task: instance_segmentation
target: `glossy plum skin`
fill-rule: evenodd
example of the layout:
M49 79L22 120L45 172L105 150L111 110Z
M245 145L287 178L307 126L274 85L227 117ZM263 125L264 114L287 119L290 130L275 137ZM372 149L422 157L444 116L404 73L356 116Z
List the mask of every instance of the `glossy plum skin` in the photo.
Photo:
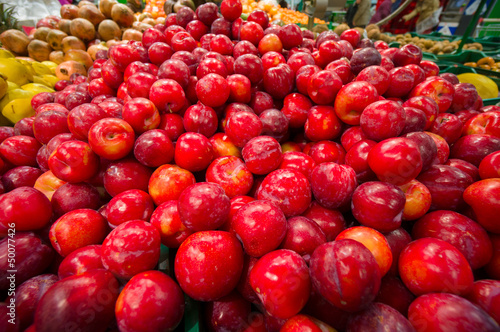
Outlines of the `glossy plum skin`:
M205 323L209 330L218 330L237 331L244 330L248 323L251 313L251 305L238 293L233 291L229 294L215 301L210 302L205 305L203 311Z
M320 245L326 242L326 237L320 226L313 221L303 216L298 216L287 219L287 232L285 237L280 246L281 249L288 249L296 252L304 258L307 263L315 249Z
M367 182L357 187L352 197L351 208L354 216L362 225L371 227L381 232L390 232L400 227L402 220L402 215L405 203L405 196L401 189L388 183L382 182Z
M500 320L500 281L498 280L486 279L482 279L484 280L479 280L474 283L472 291L465 297L470 301L478 306L485 311L498 323Z
M376 179L376 175L368 165L368 157L369 153L373 147L378 144L374 141L365 139L358 142L346 153L345 160L345 164L351 167L355 170L358 183L361 183L374 180Z
M342 122L338 119L332 106L315 106L309 110L305 124L304 123L305 134L311 141L332 140L340 136L342 129Z
M317 332L325 330L333 330L333 328L327 324L323 322L318 320L312 316L302 314L298 314L287 320L283 325L279 331L286 332L296 332L305 330Z
M178 211L182 222L188 229L192 231L213 230L218 228L227 221L229 216L230 204L230 200L221 186L215 183L205 182L201 182L192 185L184 190L181 194L178 201Z
M300 255L290 250L281 249L268 253L259 259L250 272L250 284L263 304L267 312L275 317L284 319L289 318L298 313L306 304L310 294L311 288L311 279L309 275L309 270L305 261Z
M87 183L76 183L78 184L65 183L55 191L52 197L51 202L53 208L54 216L58 218L59 217L66 213L76 209L86 208L96 210L101 206L101 197L97 188Z
M432 199L430 210L455 210L463 205L463 193L468 186L472 184L473 180L468 174L457 168L445 165L433 165L426 171L421 173L417 178L417 180L426 186L430 191Z
M398 187L404 192L406 200L405 202L405 206L403 210L403 220L415 220L423 216L427 213L430 208L432 199L430 192L424 185L416 180L413 180L408 183Z
M492 256L492 245L487 233L478 223L456 212L443 210L439 210L427 214L416 222L412 229L412 238L417 239L427 237L431 237L441 239L455 246L466 258L473 270L475 270L487 264L490 260Z
M400 278L388 275L386 275L382 280L380 290L374 302L378 302L386 304L397 310L407 318L408 308L413 301L414 301L415 297L406 287L400 279Z
M236 237L230 233L222 231L202 231L190 235L182 244L179 248L176 255L174 269L176 277L183 291L193 299L201 301L212 301L228 294L235 288L239 280L243 266L243 252L241 245ZM204 279L205 283L198 283L199 279ZM224 265L224 269L219 268Z
M340 164L344 164L345 160L346 153L343 147L338 143L326 140L313 143L309 146L307 152L313 159L317 164L332 162Z
M353 312L361 310L367 307L373 300L376 296L380 288L381 278L379 267L375 259L369 250L362 244L354 240L347 239L326 243L318 247L313 254L310 261L310 272L313 285L315 289L332 304L341 309L349 312Z
M281 146L276 139L268 136L257 136L257 137L250 139L244 146L242 150L242 156L249 171L254 174L261 175L267 174L278 168L282 160L283 155Z
M52 246L61 256L65 257L74 251L88 245L97 244L102 243L108 232L108 227L105 219L101 214L94 210L88 209L77 209L69 212L60 217L50 228L49 236Z
M248 169L245 163L239 158L235 156L221 156L213 161L208 168L206 174L206 178L207 182L216 183L222 187L226 195L230 198L237 196L246 195L252 187L253 183L253 174Z
M132 189L123 192L117 195L110 200L106 206L106 218L110 225L117 226L125 222L132 220L140 220L149 221L150 218L154 210L154 203L150 195L141 190L136 189Z
M384 276L388 272L391 267L393 260L391 249L389 244L384 235L372 228L361 226L354 226L343 231L337 236L336 241L344 239L352 239L361 243L370 250L376 261L380 269L381 276Z
M263 127L262 123L260 119L256 114L249 112L238 112L233 114L228 118L225 129L225 132L237 147L243 148L251 139L260 135L262 131Z
M440 293L430 293L418 297L409 307L408 317L411 323L417 331L424 329L427 331L455 331L459 332L474 331L498 331L500 326L487 314L482 310L467 300L454 294Z
M150 221L153 226L155 226L160 234L162 244L170 248L178 248L180 245L188 236L192 234L181 221L178 211L178 203L175 199L170 201L167 201L159 205L154 211L151 217Z
M160 235L154 226L141 220L131 220L120 225L110 232L103 242L101 252L103 266L119 278L128 279L139 273L152 269L157 265L160 254Z
M305 211L309 205L312 197L310 185L305 175L298 171L289 169L280 169L274 171L267 175L261 184L256 197L260 200L268 200L276 203L282 210L286 217L291 217L299 215Z
M429 135L424 132L413 132L403 135L402 137L409 139L417 144L421 156L422 164L422 171L426 171L433 163L436 158L438 153L438 149L436 144L433 138Z
M439 112L443 112L447 111L450 107L452 103L454 94L454 87L451 83L444 79L439 77L430 77L413 88L409 96L412 97L423 96L427 96L435 101L439 108Z
M433 238L423 238L411 242L402 252L399 259L399 272L402 280L411 292L417 295L421 295L436 292L443 292L461 295L466 294L471 290L474 280L471 268L465 257L461 254L459 250L452 245L442 240Z
M122 331L172 331L179 325L184 313L184 297L180 287L172 278L160 271L145 271L134 276L125 286L118 297L115 307L115 313L118 327ZM135 315L140 315L143 319L137 320Z
M500 178L490 178L473 183L464 191L463 196L466 203L471 206L476 216L476 221L489 232L496 234L500 234L500 229L498 221L499 198L500 196Z
M376 331L383 330L390 326L393 331L412 332L416 331L409 320L395 309L383 303L373 303L367 308L351 316L347 325L347 330L352 332L359 331Z
M170 163L174 157L174 146L166 130L160 129L153 130L150 130L138 137L135 142L134 147L134 155L137 160L144 165L150 167L158 167L164 164Z
M38 168L27 166L19 166L11 169L4 173L0 181L3 185L6 192L12 190L16 188L25 186L29 187L33 187L36 180L43 172Z
M285 237L287 225L286 224L286 217L278 205L269 201L257 200L248 203L242 206L231 221L231 232L235 233L241 241L246 254L255 257L260 257L269 252L277 248Z
M360 125L363 131L368 137L370 140L381 141L388 138L398 136L403 131L405 124L405 112L403 107L396 102L389 100L381 100L383 101L378 101L371 104L366 107L361 114L360 119Z
M81 141L72 140L61 143L51 155L48 160L48 166L55 176L66 182L77 183L90 180L98 171L99 167L99 158L97 154L93 152L89 144Z
M0 196L0 236L6 236L9 228L9 224L15 224L16 231L28 231L40 229L50 222L52 215L52 207L48 198L40 191L34 188L28 187L20 187Z
M311 188L315 198L324 207L334 209L343 206L349 202L357 184L356 173L350 166L342 165L332 162L327 162L318 165L313 169L310 180L311 184Z
M135 137L133 128L124 120L116 118L104 118L94 123L89 130L88 139L90 146L95 153L101 157L111 160L115 160L123 158L133 149Z
M334 106L336 114L344 123L351 125L360 125L360 118L363 111L367 106L379 100L379 94L374 86L367 82L361 81L352 82L342 87L337 95Z
M482 179L495 178L500 177L500 151L498 151L490 154L483 159L480 164L478 169L479 175ZM473 180L478 181L477 177Z
M40 300L35 313L35 323L36 331L49 331L79 328L83 331L106 331L107 326L112 322L114 314L114 307L119 291L119 285L113 274L108 271L100 269L69 277L62 280L53 285L44 295ZM99 304L99 310L92 304Z
M89 245L78 249L66 256L59 266L58 271L58 275L60 279L63 279L74 275L78 275L91 270L104 269L101 259L101 245Z
M150 168L145 166L133 158L123 158L123 159L112 162L108 165L105 171L103 181L104 187L109 194L114 197L128 190L138 190L147 191L149 179L154 171Z
M54 274L42 274L29 279L21 284L16 290L16 294L7 298L5 302L9 304L14 300L16 308L16 325L20 330L24 330L33 323L36 308L39 301L49 288L60 279Z
M214 157L214 153L212 145L208 139L208 138L199 133L187 132L179 137L176 143L175 148L174 160L177 165L191 172L195 172L205 170L211 163Z
M326 208L322 206L316 201L312 201L310 205L306 211L301 215L310 219L320 226L324 233L328 242L334 240L339 233L345 229L346 223L344 217L340 211Z
M15 284L19 285L25 281L41 273L50 265L53 260L55 252L50 246L45 244L39 236L32 232L17 232L13 238L16 244L16 268L17 270ZM0 240L0 249L2 249L0 259L0 275L2 278L0 282L0 289L5 290L9 289L10 280L6 278L10 275L6 272L11 269L8 265L8 242L9 237Z
M368 155L368 164L380 180L396 185L402 185L416 178L422 170L423 164L421 154L416 143L406 138L399 137L387 139L379 143L371 149Z
M312 171L317 164L310 156L302 152L290 151L283 155L281 163L279 167L281 169L293 169L298 171L305 175L309 180L311 175Z
M457 140L453 146L450 154L451 158L456 158L464 160L473 164L474 164L477 168L484 157L500 149L500 138L491 135L483 134L474 134L463 136Z
M148 186L148 191L157 206L169 200L177 200L181 194L183 190L196 182L194 175L191 172L176 165L166 164L157 168L153 173L150 178Z

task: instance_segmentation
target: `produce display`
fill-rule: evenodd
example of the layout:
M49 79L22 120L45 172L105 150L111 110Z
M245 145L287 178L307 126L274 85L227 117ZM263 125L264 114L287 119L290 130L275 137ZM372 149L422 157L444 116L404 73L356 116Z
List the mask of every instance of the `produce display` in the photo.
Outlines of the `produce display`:
M148 13L152 15L152 18L164 17L165 15L164 8L165 0L147 0L146 3L144 10L145 13Z
M11 125L26 117L34 116L35 112L31 106L31 99L40 92L54 92L55 85L59 80L55 74L56 63L49 61L38 62L31 59L22 58L16 59L13 54L6 50L0 50L0 125Z
M96 58L99 51L107 51L110 46L129 40L142 40L142 32L165 20L163 19L154 20L152 15L147 14L137 17L126 6L110 0L100 1L99 8L87 1L81 1L78 6L74 5L64 5L61 9L61 17L50 16L39 21L28 37L19 30L9 29L0 34L0 39L3 49L0 49L0 73L4 76L0 77L0 125L14 124L23 118L32 116L36 113L31 104L31 99L37 92L54 92L54 87L59 80L67 80L74 74L86 75Z
M371 24L366 27L367 37L374 40L381 40L388 43L397 42L402 46L409 44L417 45L422 51L439 55L452 53L457 50L461 40L459 39L451 41L446 39L441 41L428 38L424 38L416 36L412 36L410 33L394 35L387 34L380 31L379 27L373 24ZM476 50L480 51L483 49L482 44L475 42L465 44L463 48L465 50Z
M0 321L0 331L188 331L192 319L205 331L269 332L324 331L418 331L500 331L500 106L484 106L484 91L467 81L471 77L441 72L435 62L423 60L422 48L410 43L397 48L363 37L361 30L342 27L315 35L295 24L276 25L265 11L254 8L244 21L241 0L223 0L219 6L208 2L197 7L179 6L162 21L147 13L134 15L115 1L103 0L98 8L82 0L79 7L63 6L61 18L44 18L30 38L8 29L0 38L5 49L0 52L0 89L7 106L29 101L31 113L11 114L13 124L0 126L0 311L7 320ZM62 62L40 61L47 52L63 52ZM82 48L56 50L65 38L72 38ZM48 87L34 80L55 74L58 81ZM128 30L134 30L134 38L120 41ZM59 29L69 23L70 34Z
M266 13L271 21L279 21L288 24L293 23L307 25L309 18L305 13L287 8L282 8L278 5L276 5L269 1L242 0L242 15L249 15L258 11L262 11ZM181 0L177 1L171 0L151 0L146 2L146 6L143 12L151 14L153 18L165 16L171 13L177 13L179 9L185 6L195 10L195 3L191 0ZM318 18L314 18L314 24L326 24L326 22Z
M492 57L485 57L483 58L482 58L476 62L468 62L464 63L464 65L472 67L478 67L483 69L490 70L498 72L500 72L500 61L496 62Z
M282 8L279 6L274 5L268 1L242 0L242 4L243 6L242 10L244 14L250 14L256 10L261 10L267 13L271 21L281 21L287 24L295 23L298 24L307 25L309 18L305 13L291 9L286 8ZM326 24L325 21L315 17L313 22L316 24Z
M464 73L457 75L457 77L461 83L468 83L473 84L481 98L486 99L499 98L499 89L497 85L493 80L486 76L481 74L473 73Z
M451 53L457 50L462 40L457 40L451 41L447 40L439 41L417 37L412 37L409 33L404 35L396 35L394 40L402 45L410 44L414 44L420 47L425 52L441 55L439 54L446 54ZM464 50L482 50L482 45L479 43L469 43L464 45Z

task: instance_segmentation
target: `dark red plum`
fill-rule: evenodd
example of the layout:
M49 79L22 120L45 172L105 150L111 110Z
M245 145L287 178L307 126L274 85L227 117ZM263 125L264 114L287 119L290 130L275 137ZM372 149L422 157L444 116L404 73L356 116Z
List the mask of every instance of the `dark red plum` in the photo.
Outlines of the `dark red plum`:
M410 306L408 316L409 320L416 330L424 329L438 331L444 328L449 328L458 332L473 331L498 331L499 326L488 314L467 300L456 295L443 293L432 293L418 297Z
M60 279L63 279L75 275L79 275L83 273L88 271L100 269L104 269L101 259L101 245L89 245L76 250L63 259L59 266L58 271L58 275Z
M179 198L178 203L178 210L182 223L191 231L213 230L218 228L227 221L229 215L230 203L229 197L225 193L222 187L216 183L200 182L184 189Z
M380 331L390 327L393 331L414 332L415 330L408 319L395 309L383 303L372 303L370 306L362 311L350 316L347 326L347 330L352 332L359 331L365 331L369 330L374 331Z
M347 239L326 243L316 248L310 260L310 271L313 288L332 304L341 309L350 312L358 311L368 307L375 298L379 290L381 281L381 277L377 262L369 250L362 244L354 240Z
M278 247L284 238L286 233L286 220L285 216L281 210L275 203L267 201L256 200L248 203L239 209L231 223L231 232L237 234L243 244L243 248L248 255L255 257L260 257L267 253L272 251Z
M9 296L5 301L7 304L15 303L16 309L16 313L15 326L21 330L27 329L34 321L35 312L38 302L51 286L56 283L59 279L55 274L41 274L26 281L17 288L14 296Z
M67 328L79 328L85 331L105 331L108 325L113 321L115 302L118 296L119 290L119 284L113 275L109 271L101 270L88 271L82 274L66 278L53 285L44 295L40 300L37 307L35 315L35 326L37 331L44 331L63 330ZM99 307L92 306L94 303ZM60 302L64 297L65 301Z

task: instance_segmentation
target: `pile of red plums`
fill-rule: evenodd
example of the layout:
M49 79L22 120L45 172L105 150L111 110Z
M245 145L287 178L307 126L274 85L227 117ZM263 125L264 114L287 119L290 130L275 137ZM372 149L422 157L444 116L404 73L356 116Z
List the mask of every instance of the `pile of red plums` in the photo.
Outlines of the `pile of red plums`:
M382 40L374 43L352 28L339 36L330 30L316 36L294 24L272 25L264 12L256 10L244 22L240 17L243 8L239 0L223 0L219 9L215 3L202 4L195 12L186 6L143 34L142 42L126 41L98 54L86 77L77 75L57 84L55 93L40 93L31 100L36 115L21 120L12 127L0 127L0 275L2 331L170 331L183 328L186 298L201 302L200 324L208 331L258 332L263 331L500 331L500 106L484 106L473 84L460 83L454 74L440 74L437 64L422 59L422 51L414 44L392 49ZM165 255L162 245L169 248L171 266L159 266Z

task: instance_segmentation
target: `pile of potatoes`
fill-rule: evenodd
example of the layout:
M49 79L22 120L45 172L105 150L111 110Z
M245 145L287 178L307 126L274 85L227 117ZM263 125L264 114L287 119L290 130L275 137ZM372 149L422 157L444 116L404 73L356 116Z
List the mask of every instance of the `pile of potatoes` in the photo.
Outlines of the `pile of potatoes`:
M80 1L78 6L70 4L61 6L60 17L50 16L38 21L36 28L27 36L19 30L8 30L0 35L0 41L3 47L18 56L28 56L40 62L49 60L58 64L70 60L82 61L91 65L97 52L102 49L106 50L113 44L119 43L123 40L134 40L141 41L143 32L157 24L166 22L164 18L153 19L150 14L134 15L133 11L125 5L119 3L115 0L101 0L98 7L91 1Z

